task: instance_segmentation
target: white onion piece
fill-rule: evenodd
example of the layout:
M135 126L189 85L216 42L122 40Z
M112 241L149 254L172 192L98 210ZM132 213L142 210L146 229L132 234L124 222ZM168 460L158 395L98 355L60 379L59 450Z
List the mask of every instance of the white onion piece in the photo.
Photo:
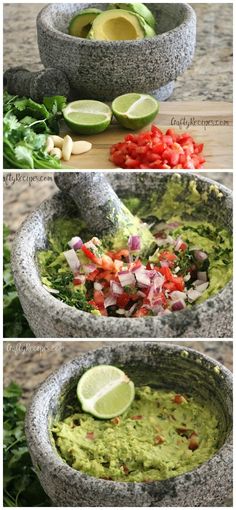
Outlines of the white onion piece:
M121 309L116 310L116 314L123 315L125 315L125 310L120 308Z
M47 287L46 285L43 285L43 288L48 292L52 294L59 294L59 290Z
M209 281L207 279L207 272L203 271L205 272L199 272L201 271L197 272L197 276L198 280L203 281L201 282L205 282Z
M174 291L170 293L170 296L171 300L175 301L180 299L184 300L188 297L187 296L185 292L177 291L179 290L175 291Z
M112 306L116 304L116 299L114 295L110 294L105 298L104 303L105 308L110 307L108 306Z
M180 299L181 300L175 301L172 305L172 311L179 311L185 308L186 306L185 301Z
M69 266L73 273L75 273L79 270L80 266L80 262L74 249L73 249L63 252Z
M83 242L80 237L76 236L72 238L68 243L68 244L72 249L76 250L80 249L83 243Z
M118 273L118 277L121 285L123 287L130 285L135 286L135 278L133 273L128 271L129 272L122 272Z
M197 300L202 294L202 293L195 289L190 289L187 293L188 301L191 303Z

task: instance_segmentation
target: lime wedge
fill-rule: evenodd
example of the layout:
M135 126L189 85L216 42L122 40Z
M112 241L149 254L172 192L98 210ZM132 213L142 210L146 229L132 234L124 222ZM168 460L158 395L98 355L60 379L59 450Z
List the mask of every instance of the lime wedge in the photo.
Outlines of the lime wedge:
M133 130L140 129L145 126L152 122L155 118L158 112L159 108L159 104L154 97L144 94L134 93L130 93L117 97L112 103L112 110L118 122L124 127Z
M112 113L110 108L106 104L99 101L91 100L79 100L68 104L64 110L63 109L63 114L65 121L72 131L81 134L96 134L101 132L105 130L109 125L111 121Z
M100 365L92 368L85 372L78 382L77 391L77 396L81 403L83 410L98 418L105 419L109 419L120 415L126 411L133 401L135 393L134 384L129 379L123 371L113 366L107 365Z

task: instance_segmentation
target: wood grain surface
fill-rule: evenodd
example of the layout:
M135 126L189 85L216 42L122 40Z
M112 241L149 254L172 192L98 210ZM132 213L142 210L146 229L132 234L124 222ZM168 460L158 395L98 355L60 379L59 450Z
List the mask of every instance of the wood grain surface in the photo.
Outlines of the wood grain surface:
M204 154L206 161L204 168L218 170L223 169L232 170L233 160L233 155L232 140L233 130L232 126L233 120L232 103L226 102L217 102L203 101L201 102L164 102L160 104L160 110L154 122L162 129L166 130L169 127L173 127L176 131L183 132L188 131L198 143L204 143ZM114 120L108 129L104 132L97 135L90 136L80 135L72 135L74 140L89 140L93 145L92 150L82 155L76 156L72 156L68 163L63 162L63 168L74 169L114 169L115 167L109 159L109 149L111 145L122 140L128 132L120 127ZM64 126L61 134L64 135L68 132L68 128ZM148 126L143 130L148 130Z

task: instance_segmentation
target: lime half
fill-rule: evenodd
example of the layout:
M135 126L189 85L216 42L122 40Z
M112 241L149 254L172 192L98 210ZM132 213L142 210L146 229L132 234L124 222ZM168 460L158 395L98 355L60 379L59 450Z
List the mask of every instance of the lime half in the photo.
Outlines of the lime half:
M133 130L140 129L145 126L152 122L155 118L158 112L159 108L159 104L154 97L146 94L133 93L129 93L118 97L112 102L112 110L118 122L124 127Z
M63 115L66 123L71 129L73 131L80 134L96 134L101 132L105 130L109 125L111 121L112 113L110 108L106 104L99 101L91 100L80 100L69 103L63 111Z
M120 415L126 411L134 399L135 391L133 382L129 380L129 379L123 371L113 366L107 365L100 365L92 368L85 372L78 382L77 391L77 396L81 403L83 410L98 418L105 419L109 419Z

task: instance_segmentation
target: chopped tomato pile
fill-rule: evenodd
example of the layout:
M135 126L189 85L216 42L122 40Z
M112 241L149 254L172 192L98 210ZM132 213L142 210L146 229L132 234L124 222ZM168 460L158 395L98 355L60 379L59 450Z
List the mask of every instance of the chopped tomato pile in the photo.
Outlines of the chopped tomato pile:
M73 275L73 288L84 292L87 301L96 315L123 317L137 317L162 315L181 310L198 299L207 288L209 284L207 272L208 258L206 253L197 249L190 251L187 244L180 237L176 239L170 235L170 230L177 226L173 224L161 224L161 230L156 232L156 248L154 253L145 260L141 255L141 238L137 235L130 236L126 248L117 252L104 250L100 240L95 237L84 244L79 237L75 237L68 243L71 249L63 253Z
M189 133L184 133L178 134L171 128L164 133L155 125L152 125L151 130L146 132L142 132L138 134L129 134L125 136L124 140L113 145L110 150L110 159L118 167L129 169L202 169L205 162L206 161L202 154L204 146L203 143L197 144Z

